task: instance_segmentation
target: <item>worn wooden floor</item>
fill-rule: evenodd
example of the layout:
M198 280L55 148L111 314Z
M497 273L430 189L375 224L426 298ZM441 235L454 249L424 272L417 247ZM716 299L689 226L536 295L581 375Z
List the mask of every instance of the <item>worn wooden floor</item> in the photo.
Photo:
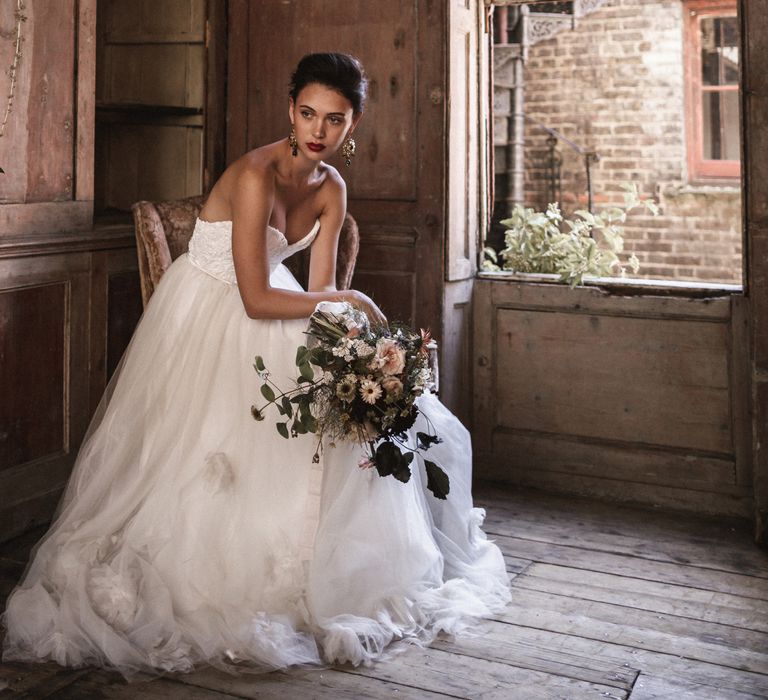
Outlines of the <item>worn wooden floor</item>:
M73 699L104 698L174 698L220 700L227 698L334 699L398 698L404 700L451 698L540 700L553 698L702 700L768 698L768 553L753 546L747 525L736 522L722 522L559 497L531 491L501 491L485 488L476 491L476 502L489 510L485 529L504 551L513 588L513 601L505 613L478 625L481 636L439 641L430 649L412 648L390 661L368 668L341 667L329 670L281 672L260 676L231 677L211 670L128 685L116 674L94 669L71 670L49 665L0 664L0 697ZM0 595L3 601L23 567L31 537L0 547Z

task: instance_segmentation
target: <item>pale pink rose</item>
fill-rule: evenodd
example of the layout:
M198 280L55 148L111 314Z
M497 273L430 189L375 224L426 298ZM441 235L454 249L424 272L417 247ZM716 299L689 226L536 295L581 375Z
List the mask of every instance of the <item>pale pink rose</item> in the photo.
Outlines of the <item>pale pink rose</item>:
M359 468L364 469L369 469L375 466L373 461L368 458L361 458L358 462Z
M399 397L403 391L403 385L400 379L394 376L388 376L382 379L381 384L387 395L394 397Z
M346 335L347 338L351 338L351 339L355 338L359 336L361 331L361 328L357 326L352 326L348 331Z
M382 338L378 340L376 348L376 354L373 361L381 370L384 375L396 375L401 373L405 367L405 353L394 340L386 338Z

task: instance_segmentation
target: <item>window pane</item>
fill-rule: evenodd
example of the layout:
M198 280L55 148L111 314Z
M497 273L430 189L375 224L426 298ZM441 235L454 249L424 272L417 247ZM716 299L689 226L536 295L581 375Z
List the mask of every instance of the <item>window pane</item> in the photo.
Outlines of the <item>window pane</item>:
M738 68L739 64L738 45L738 26L736 17L706 17L701 19L700 24L702 79L702 84L711 86L722 85L734 85L738 83Z
M703 138L703 158L707 160L739 160L739 100L737 91L704 92L702 96Z

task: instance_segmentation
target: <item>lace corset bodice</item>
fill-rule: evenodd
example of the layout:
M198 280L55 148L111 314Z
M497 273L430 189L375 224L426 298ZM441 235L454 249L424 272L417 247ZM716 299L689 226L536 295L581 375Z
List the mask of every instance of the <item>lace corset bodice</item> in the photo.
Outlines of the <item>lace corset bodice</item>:
M207 222L198 218L188 247L188 258L191 263L212 276L234 286L237 283L234 266L231 241L232 221ZM280 263L291 255L309 246L319 230L320 222L318 218L311 231L299 241L289 244L283 233L271 226L267 226L267 247L269 258L270 273L274 271Z

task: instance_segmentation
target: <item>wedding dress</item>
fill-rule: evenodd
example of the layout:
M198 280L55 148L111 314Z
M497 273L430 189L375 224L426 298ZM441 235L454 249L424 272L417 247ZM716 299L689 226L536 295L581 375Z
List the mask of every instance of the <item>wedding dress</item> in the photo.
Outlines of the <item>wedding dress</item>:
M255 320L247 317L237 288L232 256L230 223L198 220L187 253L180 256L162 277L92 420L53 525L34 552L26 574L9 599L4 617L4 660L56 661L64 665L92 664L118 668L127 678L139 672L188 671L200 664L247 670L339 662L367 663L406 643L428 644L439 632L459 633L476 619L502 609L511 596L502 554L481 528L485 512L471 504L471 442L465 427L430 393L420 397L417 404L444 442L430 448L428 457L449 475L451 491L444 502L427 491L422 458L414 459L412 479L406 484L357 467L363 449L353 444L326 445L319 464L313 464L314 434L286 440L275 429L277 413L258 423L250 414L262 384L252 365L255 354L261 355L275 382L287 389L296 373L295 349L306 341L306 320ZM291 245L277 228L267 229L272 286L302 289L281 260L311 244L319 229L319 219L306 237ZM411 445L418 430L429 432L421 415L411 431Z

